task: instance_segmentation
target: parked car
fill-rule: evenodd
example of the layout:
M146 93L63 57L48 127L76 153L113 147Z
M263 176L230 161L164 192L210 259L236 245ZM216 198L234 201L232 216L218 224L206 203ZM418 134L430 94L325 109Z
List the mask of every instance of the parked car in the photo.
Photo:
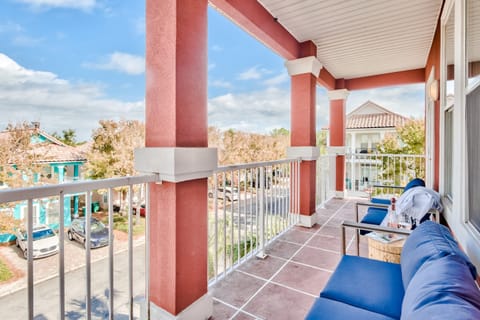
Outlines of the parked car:
M139 210L140 216L145 217L146 207L146 205L145 204L141 204L139 208ZM136 214L137 212L137 208L139 207L133 207L133 214Z
M223 187L218 187L217 190L217 198L219 199L223 199L225 194L225 199L229 201L237 201L239 198L239 192L238 188L234 187L225 187L225 193ZM213 198L214 192L213 190L209 190L208 194L209 198Z
M94 218L91 218L91 234L90 238L91 248L96 248L108 245L109 239L109 231L107 227L100 221ZM68 239L71 241L75 240L81 243L86 247L86 237L85 230L86 218L82 217L73 220L71 225L67 232Z
M33 233L32 237L33 241L33 259L49 256L58 253L59 249L59 241L58 237L52 229L47 225L42 224L33 226ZM27 246L28 248L28 238L26 230L22 229L18 229L16 233L16 246L22 250L25 260L28 258Z

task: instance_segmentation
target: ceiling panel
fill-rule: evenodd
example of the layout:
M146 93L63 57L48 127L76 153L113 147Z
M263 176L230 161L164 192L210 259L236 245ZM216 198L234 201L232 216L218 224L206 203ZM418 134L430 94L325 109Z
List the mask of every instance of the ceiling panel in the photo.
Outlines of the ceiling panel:
M347 0L258 0L299 42L311 40L317 45L317 55L319 60L332 74L337 79L343 78L347 79L359 77L420 68L424 67L428 56L441 8L441 0L390 1L382 0L371 0L365 1Z

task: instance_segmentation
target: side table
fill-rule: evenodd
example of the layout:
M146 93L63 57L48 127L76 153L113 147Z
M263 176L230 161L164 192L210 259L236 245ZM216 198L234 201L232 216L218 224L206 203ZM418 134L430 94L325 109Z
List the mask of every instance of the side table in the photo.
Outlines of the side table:
M388 262L396 263L400 263L400 257L401 253L405 240L406 239L396 241L389 243L384 243L369 237L368 238L368 256L369 258L383 261Z

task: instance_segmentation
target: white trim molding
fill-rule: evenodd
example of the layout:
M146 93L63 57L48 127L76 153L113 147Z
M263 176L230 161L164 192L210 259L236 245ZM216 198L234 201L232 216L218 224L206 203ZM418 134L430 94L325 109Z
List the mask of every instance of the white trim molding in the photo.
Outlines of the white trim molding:
M346 146L330 146L326 148L329 156L341 155L345 155L346 153Z
M329 100L346 100L349 95L350 92L346 89L339 89L335 90L329 90L327 93Z
M309 216L301 214L299 214L299 221L298 219L297 225L300 226L310 228L317 224L318 216L317 217L317 212L316 212Z
M175 182L179 182L209 177L217 167L217 148L191 148L169 147L151 147L138 149L134 150L135 165L135 169L142 172L159 174L162 181Z
M285 66L290 76L302 74L310 73L316 77L318 77L323 66L317 58L313 56L308 57L300 58L299 59L291 60L285 62Z
M297 146L293 147L287 147L287 159L295 159L300 158L303 160L308 161L317 160L320 155L320 150L318 147L308 146Z
M204 320L208 319L212 316L213 312L213 300L211 296L207 293L189 306L177 315L173 315L161 308L156 305L152 302L150 302L150 319L155 320Z

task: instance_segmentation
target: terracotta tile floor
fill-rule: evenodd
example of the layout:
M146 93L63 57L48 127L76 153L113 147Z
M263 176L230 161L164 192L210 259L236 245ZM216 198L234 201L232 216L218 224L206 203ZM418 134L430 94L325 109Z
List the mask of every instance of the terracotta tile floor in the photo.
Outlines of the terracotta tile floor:
M232 319L303 319L328 280L340 259L340 224L342 220L354 220L354 203L360 199L332 199L326 204L324 209L318 209L319 223L312 228L295 227L288 231L266 249L268 256L265 260L253 258L242 265L223 280L219 281L209 289L214 299L214 311L211 320ZM366 254L367 247L362 239L360 248L362 256ZM353 242L349 244L348 253L356 253ZM353 239L353 232L347 232L348 240Z

